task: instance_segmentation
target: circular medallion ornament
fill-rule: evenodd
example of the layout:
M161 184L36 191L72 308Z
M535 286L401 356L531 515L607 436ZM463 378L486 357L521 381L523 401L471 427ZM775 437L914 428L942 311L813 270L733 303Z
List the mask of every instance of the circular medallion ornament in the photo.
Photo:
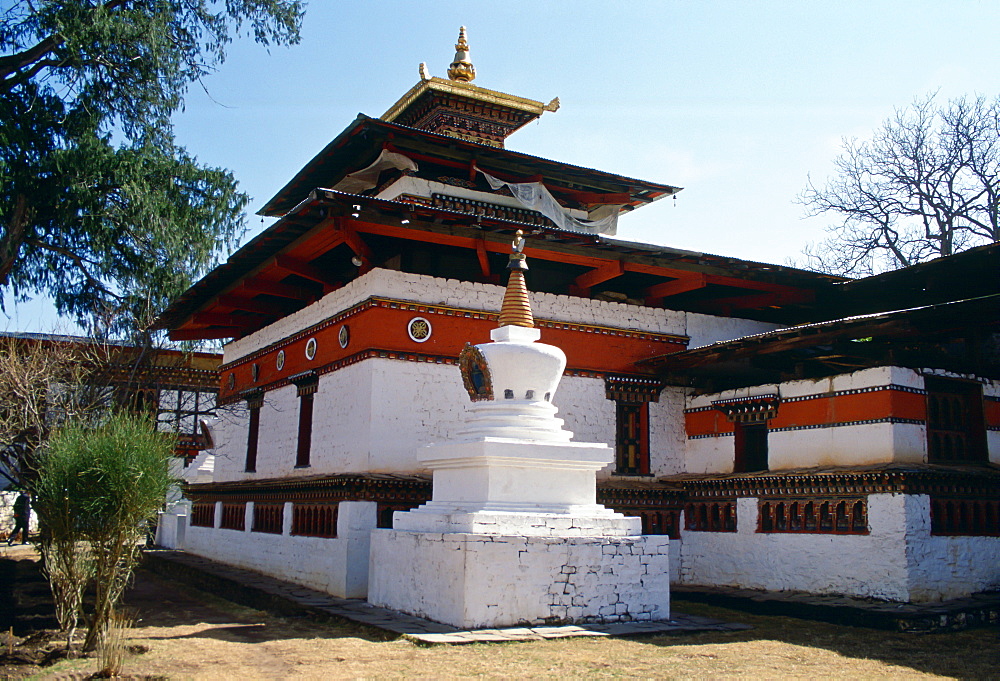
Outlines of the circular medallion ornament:
M259 380L260 369L259 364L253 363L251 368L252 378L253 383Z
M235 387L235 381L236 381L234 373L229 373L227 381L227 385L229 390L233 390Z
M408 324L407 331L409 336L414 342L422 343L428 340L432 334L432 327L430 323L427 319L420 317L413 317Z
M313 360L315 357L317 349L317 342L315 338L310 338L307 342L305 349L305 355L308 360Z
M280 350L277 355L276 360L276 366L277 370L281 371L283 369L285 361L285 354L284 350Z
M338 341L341 348L345 348L348 346L350 339L350 333L349 326L345 324L346 325L341 326L338 336Z

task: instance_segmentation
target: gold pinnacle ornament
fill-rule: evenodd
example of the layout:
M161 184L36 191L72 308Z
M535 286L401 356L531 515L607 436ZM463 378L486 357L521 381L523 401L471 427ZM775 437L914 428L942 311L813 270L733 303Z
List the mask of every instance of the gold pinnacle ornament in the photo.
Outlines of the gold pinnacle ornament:
M455 57L448 70L448 76L451 81L470 82L474 80L476 75L474 67L470 59L469 52L469 47L466 36L466 29L463 25L460 29L458 41L455 46L456 52Z
M499 322L500 327L511 325L530 328L534 327L533 318L523 273L528 268L523 250L525 242L522 231L518 230L512 245L512 250L508 266L510 274L500 311Z

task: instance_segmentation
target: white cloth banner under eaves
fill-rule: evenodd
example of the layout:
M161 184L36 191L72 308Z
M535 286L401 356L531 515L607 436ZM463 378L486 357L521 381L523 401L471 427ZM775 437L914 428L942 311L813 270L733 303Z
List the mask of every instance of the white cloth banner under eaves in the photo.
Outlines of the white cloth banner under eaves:
M527 209L539 212L553 222L558 228L566 231L596 235L616 235L617 223L620 206L615 206L612 214L605 218L597 220L583 220L572 217L556 200L541 182L512 183L497 178L480 169L476 169L483 174L494 191L506 185L516 200Z

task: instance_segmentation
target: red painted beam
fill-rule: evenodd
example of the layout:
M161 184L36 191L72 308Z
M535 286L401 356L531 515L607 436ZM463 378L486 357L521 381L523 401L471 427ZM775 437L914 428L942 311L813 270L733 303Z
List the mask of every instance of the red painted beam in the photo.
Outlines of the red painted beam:
M316 298L316 293L308 288L291 285L279 282L256 279L247 279L242 284L242 289L252 293L260 293L297 300L304 302L310 302Z
M648 288L644 292L645 302L651 306L659 305L663 302L664 298L686 292L703 288L707 285L707 277L701 273L654 285Z
M575 279L571 291L577 295L588 296L592 287L623 275L626 271L624 262L620 260L615 260L604 264L590 271L580 275Z
M325 286L335 286L337 285L327 273L305 261L286 255L279 255L274 258L274 263L276 267L285 271L324 285Z
M243 311L266 315L282 317L290 313L290 310L280 306L265 302L243 298L233 295L226 294L218 296L216 300L218 305L232 308Z
M181 341L190 340L203 340L227 338L233 338L241 335L245 331L241 328L229 327L212 327L214 328L196 329L178 329L169 331L169 336L171 340Z
M193 315L190 322L195 325L213 326L217 326L237 328L245 328L255 322L256 320L229 314L209 312L198 312Z

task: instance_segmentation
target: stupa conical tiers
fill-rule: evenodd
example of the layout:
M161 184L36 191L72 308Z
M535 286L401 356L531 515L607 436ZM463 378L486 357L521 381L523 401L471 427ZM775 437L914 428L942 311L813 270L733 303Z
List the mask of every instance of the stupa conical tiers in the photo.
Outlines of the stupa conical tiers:
M552 402L567 361L562 349L539 342L524 280L526 266L523 235L518 231L511 250L510 276L501 307L498 328L492 330L490 343L467 345L460 357L461 376L472 402L453 440L423 447L418 457L433 474L433 500L412 511L395 513L392 529L372 532L368 602L463 628L479 628L542 623L668 619L669 613L668 539L661 535L641 536L641 520L616 513L596 503L596 473L613 461L613 449L602 443L573 442Z

